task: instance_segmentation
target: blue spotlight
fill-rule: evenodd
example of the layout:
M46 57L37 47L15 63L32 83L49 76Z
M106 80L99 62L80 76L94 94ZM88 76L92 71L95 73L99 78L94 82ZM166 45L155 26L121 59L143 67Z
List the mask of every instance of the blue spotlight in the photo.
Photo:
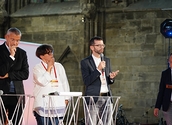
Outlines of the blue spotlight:
M164 20L161 24L161 26L160 31L165 38L172 38L172 19L168 19Z

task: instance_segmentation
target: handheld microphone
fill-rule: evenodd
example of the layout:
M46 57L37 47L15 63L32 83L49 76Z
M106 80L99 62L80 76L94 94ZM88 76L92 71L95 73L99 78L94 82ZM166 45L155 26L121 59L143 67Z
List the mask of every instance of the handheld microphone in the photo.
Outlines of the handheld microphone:
M60 94L56 91L57 92L52 92L47 95L58 95Z
M100 55L101 61L104 61L104 54L102 52ZM102 73L106 72L105 71L104 67L102 70Z
M0 92L0 96L3 95L3 91L1 89Z

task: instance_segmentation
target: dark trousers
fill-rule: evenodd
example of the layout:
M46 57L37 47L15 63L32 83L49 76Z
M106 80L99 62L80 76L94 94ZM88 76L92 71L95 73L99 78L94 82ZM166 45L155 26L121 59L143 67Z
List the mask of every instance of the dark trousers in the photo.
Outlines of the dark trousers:
M164 111L163 110L163 115L167 125L172 125L172 103L170 103L169 108L166 112Z
M4 115L4 120L7 124L7 122L12 122L13 124L14 125L21 125L22 123L22 115L24 107L24 103L25 101L24 97L9 96L5 98L5 100L4 104L6 111L7 116L8 114L8 120L5 114Z
M106 125L114 125L113 123L112 116L113 114L112 113L113 105L111 101L107 95L101 95L98 99L96 103L95 101L95 104L91 102L89 103L91 104L85 105L88 106L88 110L87 107L85 107L86 119L86 125L97 125L101 124Z
M49 117L43 117L38 114L34 111L35 112L33 112L37 122L37 125L58 125L59 124L59 120L58 117L53 117L52 119ZM53 122L53 123L52 124L52 122Z

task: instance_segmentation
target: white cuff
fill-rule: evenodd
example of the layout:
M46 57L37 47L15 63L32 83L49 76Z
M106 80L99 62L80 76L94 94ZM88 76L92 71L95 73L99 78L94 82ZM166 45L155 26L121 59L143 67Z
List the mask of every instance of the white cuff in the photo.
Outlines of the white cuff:
M14 62L15 58L15 56L14 58L11 54L10 57L10 59L11 57Z

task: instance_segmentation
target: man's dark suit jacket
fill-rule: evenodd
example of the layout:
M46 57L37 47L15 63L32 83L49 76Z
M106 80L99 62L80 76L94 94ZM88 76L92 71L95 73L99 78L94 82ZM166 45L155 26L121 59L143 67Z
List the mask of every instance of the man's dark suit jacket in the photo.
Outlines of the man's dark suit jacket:
M169 107L170 103L172 89L166 88L166 85L172 85L171 76L171 68L170 68L166 69L166 70L162 72L161 77L159 88L159 90L156 102L155 107L156 108L160 109L162 105L162 110L165 111L167 111Z
M8 72L9 77L4 79L0 79L0 90L4 91L2 92L6 94L10 93L9 92L10 86L10 81L13 81L16 93L17 94L24 94L24 91L23 80L26 80L28 78L29 74L29 68L27 56L25 51L18 47L17 48L15 56L15 60L12 60L12 57L11 59L9 51L6 47L4 42L1 46L0 44L1 55L0 53L0 76L5 76Z
M92 55L90 55L90 56L82 60L81 61L81 69L84 85L85 83L85 96L99 96L100 94L101 82L100 77L101 73L97 70L95 63L92 57ZM111 93L111 92L109 84L113 84L114 82L114 80L110 79L109 74L111 72L110 59L105 57L104 59L106 63L105 72L107 83L108 84L109 96L113 95ZM96 98L95 101L97 100Z

